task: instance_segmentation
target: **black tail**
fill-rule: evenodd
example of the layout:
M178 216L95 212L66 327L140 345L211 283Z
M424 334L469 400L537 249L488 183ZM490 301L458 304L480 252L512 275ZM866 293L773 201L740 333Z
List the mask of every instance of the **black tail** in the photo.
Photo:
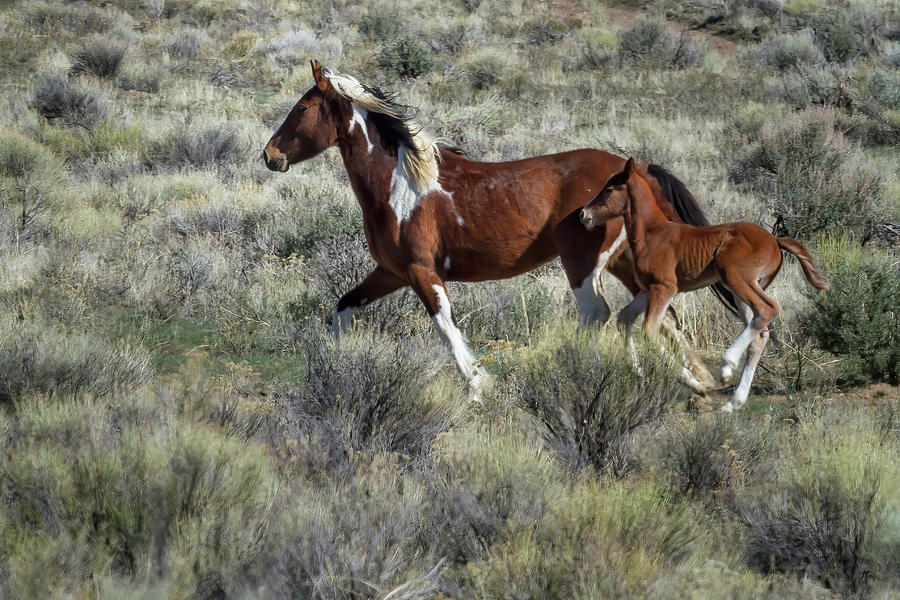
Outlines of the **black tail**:
M711 225L693 195L680 180L660 165L650 164L648 168L648 173L655 178L660 185L669 201L681 219L688 224L700 226L706 226ZM711 287L714 294L725 307L736 316L741 317L737 307L735 298L731 291L720 282Z

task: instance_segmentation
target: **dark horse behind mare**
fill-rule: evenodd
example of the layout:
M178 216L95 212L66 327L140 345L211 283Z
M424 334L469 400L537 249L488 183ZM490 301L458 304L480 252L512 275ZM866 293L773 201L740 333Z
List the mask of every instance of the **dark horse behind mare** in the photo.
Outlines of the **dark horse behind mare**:
M315 85L302 96L264 148L263 159L270 170L285 172L293 164L313 157L337 144L363 215L366 240L377 265L364 281L341 297L334 310L332 333L341 334L359 308L409 285L422 301L476 397L486 376L455 323L444 285L445 281L479 281L506 278L530 271L559 255L582 316L589 321L605 321L611 313L601 293L600 274L605 267L634 294L639 293L621 217L610 221L598 231L588 232L579 221L579 210L599 192L609 177L623 168L626 160L600 150L584 149L508 162L491 163L471 161L457 151L440 147L412 122L412 108L397 103L393 96L312 62ZM680 181L659 166L651 165L651 183L666 200L659 205L669 219L701 225L708 223L696 203ZM712 385L714 379L686 347L693 360L687 379L698 390ZM733 300L726 290L722 301L733 306Z

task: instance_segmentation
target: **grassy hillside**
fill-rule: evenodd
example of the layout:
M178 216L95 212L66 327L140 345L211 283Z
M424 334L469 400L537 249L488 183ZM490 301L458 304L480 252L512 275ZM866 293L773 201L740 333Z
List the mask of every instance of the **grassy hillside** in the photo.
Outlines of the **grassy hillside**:
M900 10L895 3L854 0L738 0L719 3L484 0L351 2L126 0L110 2L3 2L0 12L0 598L778 598L895 597L900 591L900 271L896 246L900 212ZM371 269L358 208L336 150L280 174L267 171L259 158L263 145L298 97L311 86L309 58L400 94L428 129L480 160L501 160L590 146L662 164L686 182L714 221L746 220L779 227L806 242L832 281L831 291L814 296L791 259L771 289L783 308L746 409L729 419L718 415L719 397L692 403L657 348L639 344L644 377L637 376L614 327L576 329L574 304L557 261L514 280L448 287L459 324L495 381L483 404L473 406L429 319L410 292L399 293L362 312L347 338L334 345L325 334L332 306ZM740 329L707 291L680 297L676 304L691 341L712 366ZM604 279L614 310L628 298L616 281Z

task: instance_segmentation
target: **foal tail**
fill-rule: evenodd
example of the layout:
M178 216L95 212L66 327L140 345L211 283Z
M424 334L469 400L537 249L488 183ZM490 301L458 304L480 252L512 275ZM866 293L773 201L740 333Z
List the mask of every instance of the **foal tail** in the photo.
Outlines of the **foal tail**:
M815 265L811 256L804 246L798 240L788 237L779 237L777 240L779 247L793 254L799 261L806 278L812 286L819 290L827 289L828 285L827 281Z

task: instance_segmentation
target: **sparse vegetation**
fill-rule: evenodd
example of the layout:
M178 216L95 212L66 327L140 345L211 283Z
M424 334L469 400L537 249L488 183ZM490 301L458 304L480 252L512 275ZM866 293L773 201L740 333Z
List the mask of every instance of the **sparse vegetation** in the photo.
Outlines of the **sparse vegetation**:
M528 3L491 0L277 3L249 0L21 1L0 3L0 575L0 598L660 598L889 598L900 591L900 436L897 224L900 220L899 11L889 3L825 0L697 2ZM279 174L260 164L261 146L312 81L308 64L314 57L417 108L421 126L479 160L498 161L588 146L653 160L683 179L713 223L747 219L803 239L832 283L828 292L808 294L795 260L788 259L770 290L783 308L744 413L719 417L720 395L687 399L673 349L637 338L638 369L612 325L576 329L575 306L558 261L504 282L447 284L456 321L493 380L480 405L472 403L416 294L403 289L363 309L340 343L327 335L334 304L374 268L350 182L334 149ZM711 367L740 331L708 292L696 292L674 301L686 335ZM605 294L615 312L628 294L604 275Z

